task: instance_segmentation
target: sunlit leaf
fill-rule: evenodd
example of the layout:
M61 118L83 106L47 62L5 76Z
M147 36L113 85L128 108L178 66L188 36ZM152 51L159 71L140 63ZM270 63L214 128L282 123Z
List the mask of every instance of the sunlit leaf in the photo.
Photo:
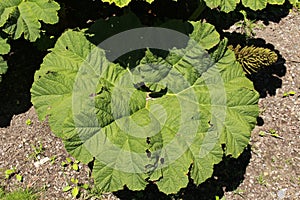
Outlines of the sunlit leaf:
M95 185L105 192L121 190L125 186L132 190L143 190L150 181L154 182L163 193L175 193L188 184L188 173L195 183L199 185L212 175L214 165L220 162L225 154L237 158L248 144L251 131L255 125L258 112L258 95L254 90L252 83L245 77L242 69L236 60L234 53L226 48L226 40L221 41L218 34L212 25L206 23L196 22L190 24L194 31L187 34L190 39L184 48L171 48L165 57L155 54L151 49L146 50L144 58L139 61L134 68L129 69L107 60L105 51L97 47L88 40L83 32L67 31L58 40L51 53L46 56L40 69L35 76L35 81L31 90L33 103L41 121L49 117L49 123L53 132L62 139L69 153L81 162L86 163L94 160L92 175L95 181ZM215 46L211 56L207 51Z
M57 12L60 8L59 4L52 0L30 0L26 1L22 0L0 0L0 27L2 27L4 32L8 33L10 35L15 39L17 39L24 35L24 38L33 42L40 37L40 31L41 25L40 21L49 24L54 24L58 22L58 17Z

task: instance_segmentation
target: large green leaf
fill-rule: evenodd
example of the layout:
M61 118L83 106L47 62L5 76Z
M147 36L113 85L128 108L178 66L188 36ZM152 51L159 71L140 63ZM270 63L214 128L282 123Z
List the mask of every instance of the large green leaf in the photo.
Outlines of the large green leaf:
M162 105L166 110L168 118L165 124L166 130L163 128L160 134L156 135L153 139L153 145L150 149L151 152L156 150L157 146L166 151L158 156L164 159L164 163L168 163L168 158L172 158L167 166L162 168L160 178L156 173L157 184L160 190L166 193L172 193L179 190L188 181L187 174L187 170L193 162L191 176L196 184L200 184L212 175L213 169L213 165L220 162L223 156L222 144L226 144L226 149L225 154L238 157L248 143L251 130L254 126L256 121L257 111L257 101L258 97L257 93L253 91L252 84L246 80L238 63L236 63L234 54L230 51L226 51L221 59L214 65L207 70L204 66L200 66L204 70L195 82L190 82L191 86L182 86L185 84L180 82L180 75L170 81L179 83L179 91L177 94L171 93L152 102ZM173 69L180 70L182 75L186 69L190 73L197 73L190 70L188 66L194 65L195 66L199 65L197 57L194 54L195 50L189 50L184 54L176 53L181 63L179 66L186 66L185 69L178 69L177 64L170 62L168 56L166 60L173 65ZM181 108L184 103L186 104L185 109L190 108L188 112L190 116L198 115L195 113L201 113L202 119L199 121L194 121L187 115L185 115L175 108ZM192 138L188 137L189 132L193 126L199 126L195 135L191 134ZM176 159L172 153L165 153L168 152L185 152L182 157ZM180 132L180 128L184 130L183 134L187 136L178 136L178 141L173 140ZM186 103L186 100L192 101L193 92L198 101ZM197 48L198 55L203 57L203 52ZM180 122L180 117L190 120ZM190 81L189 77L184 77L184 80ZM168 146L174 142L172 149ZM171 50L170 57L174 56ZM147 76L143 72L142 76ZM176 182L176 184L171 184L171 182ZM172 117L174 114L177 118ZM163 127L163 123L159 126ZM176 84L174 87L178 88Z
M13 36L14 39L19 39L24 33L24 38L28 40L33 41L40 37L40 31L41 25L40 21L50 24L54 24L58 22L57 12L60 8L59 4L52 0L51 1L47 0L0 0L0 27L3 27L3 31Z
M6 54L9 53L10 49L10 45L8 44L7 43L7 39L4 39L0 37L0 55L2 54ZM8 67L6 61L3 60L2 56L0 56L0 81L0 83L2 79L1 75L5 74L7 70Z
M205 1L206 5L211 8L218 8L222 11L226 12L227 13L231 11L235 10L236 7L238 3L242 2L243 5L253 10L260 10L265 9L268 3L271 4L282 5L285 1L286 0L202 0L204 1ZM291 3L295 2L292 0Z
M127 6L131 1L132 0L102 0L103 2L107 2L111 4L114 3L116 6L123 7ZM151 3L155 0L145 0L146 2Z
M236 7L237 3L241 2L239 1L241 0L203 0L205 1L207 6L211 8L215 8L220 7L221 10L228 13L228 12L233 11Z
M218 8L222 11L228 13L234 10L235 10L236 7L238 3L242 2L243 5L252 9L253 10L260 10L266 8L267 4L272 4L281 5L286 1L284 0L198 0L201 2L205 2L205 4L209 7L213 9ZM132 0L101 0L104 2L113 3L118 6L121 7L127 6L131 1ZM294 4L298 1L296 0L290 0L290 4ZM155 0L145 0L146 2L151 3Z
M203 182L210 177L213 171L213 165L218 163L222 160L223 154L238 157L247 145L258 114L257 100L258 96L249 80L244 76L243 71L235 59L234 53L226 48L226 40L220 42L219 36L212 26L205 23L197 22L191 24L194 31L189 34L190 39L184 48L171 48L166 56L160 57L148 49L145 53L145 57L133 68L126 68L106 60L105 51L97 47L86 38L83 32L67 31L58 40L51 53L46 56L40 69L35 76L35 81L31 90L33 103L42 121L49 115L49 124L54 133L62 139L68 151L79 160L85 163L95 160L92 174L95 180L95 184L105 191L116 191L122 189L125 185L132 190L143 190L149 181L155 182L161 191L168 194L176 192L187 185L189 169L191 177L197 185ZM207 50L217 46L211 57ZM222 149L222 144L226 146L225 150Z
M285 0L268 0L268 3L271 4L281 5L284 4ZM289 1L292 3L294 2Z
M266 7L268 2L268 0L242 0L243 5L250 8L254 10L260 10Z
M0 83L2 80L2 75L5 74L8 68L6 61L5 62L1 56L0 57Z
M299 0L289 0L290 3L295 6L296 5L300 3Z
M266 7L268 3L271 4L281 5L284 4L285 0L251 0L253 1L249 0L242 0L243 5L252 9L253 10L261 10L265 8L266 8Z
M0 54L3 54L1 55L6 54L10 51L10 46L11 45L7 44L7 39L4 39L0 37Z

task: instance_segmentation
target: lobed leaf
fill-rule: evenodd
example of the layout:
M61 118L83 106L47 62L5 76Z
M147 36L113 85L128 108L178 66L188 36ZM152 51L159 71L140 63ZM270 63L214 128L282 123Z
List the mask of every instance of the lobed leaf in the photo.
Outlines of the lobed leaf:
M7 39L4 39L0 37L0 54L3 54L1 55L9 53L10 49L10 45L7 43Z
M213 9L215 8L219 8L222 11L228 13L236 9L237 4L241 2L245 7L248 7L253 10L260 10L265 9L268 3L271 4L281 5L286 1L282 0L203 0L206 4L209 7ZM291 3L295 2L293 1L295 0L290 0Z
M10 49L10 45L8 44L7 43L7 39L4 39L0 37L0 55L2 54L6 54L9 53ZM0 56L0 81L0 83L2 79L2 75L5 74L8 68L6 61L5 62L2 56Z
M220 7L220 10L225 12L227 13L234 10L236 7L236 6L238 2L239 4L240 0L204 0L207 6L211 8L215 8Z
M224 12L228 13L235 10L237 5L241 2L244 6L248 7L253 10L261 10L265 8L266 8L267 4L273 4L280 5L284 4L285 0L198 0L201 2L205 2L205 3L208 7L213 9L217 8ZM102 0L103 2L107 2L111 4L113 3L117 6L122 8L123 7L127 6L131 1L132 0ZM289 0L289 1L292 5L296 4L297 0ZM153 0L144 0L150 4L155 1Z
M2 80L2 75L5 74L8 68L6 61L3 60L2 56L0 56L0 83Z
M40 37L40 31L41 25L40 21L50 24L54 24L58 22L57 12L60 8L59 4L52 0L51 1L47 0L2 0L0 3L0 25L3 29L3 31L11 35L15 39L20 38L24 33L24 38L33 42Z
M117 6L122 8L123 7L127 6L131 1L132 0L102 0L103 2L107 2L111 4L113 3ZM151 4L154 0L144 0L147 2Z
M116 191L122 189L125 185L132 190L143 190L150 181L155 182L161 191L168 194L176 192L187 185L189 169L191 177L197 185L203 182L212 175L214 165L220 162L224 154L238 157L248 144L251 131L255 124L258 113L257 101L259 95L254 91L252 83L244 76L242 69L235 59L234 53L226 48L226 40L221 41L218 34L212 25L205 23L193 22L193 32L189 33L190 39L184 48L172 48L165 57L157 55L151 50L147 50L144 57L137 64L134 68L123 67L107 60L105 53L102 49L97 47L88 40L83 32L67 31L58 40L51 53L46 56L40 69L35 76L35 81L31 90L33 103L41 120L49 116L49 123L51 128L56 135L62 138L67 150L80 162L87 163L94 160L94 165L92 175L95 180L95 184L104 191ZM217 49L210 56L207 51L213 47ZM226 146L224 151L222 145Z

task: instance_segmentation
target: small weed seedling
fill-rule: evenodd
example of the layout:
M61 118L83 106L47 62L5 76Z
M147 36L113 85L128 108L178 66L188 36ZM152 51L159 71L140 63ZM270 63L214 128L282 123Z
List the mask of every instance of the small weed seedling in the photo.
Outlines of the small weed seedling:
M279 135L276 130L272 129L270 129L269 132L271 136L276 138L285 139L283 137L279 136Z
M283 97L293 96L297 93L294 91L288 91L290 92L285 92L283 95Z
M54 155L50 157L50 162L52 166L55 162L57 157L58 156Z
M26 125L30 126L32 123L31 119L27 119L25 123L26 123Z
M258 184L263 185L261 186L266 186L267 185L266 182L264 175L261 173L257 178Z
M7 179L7 180L13 176L16 175L16 180L20 182L24 181L23 180L23 176L21 174L17 173L16 167L11 168L13 169L9 169L5 170L5 179Z
M261 28L261 26L260 26L255 23L256 21L257 20L252 20L248 19L246 11L242 10L240 12L243 16L243 21L236 23L236 26L240 28L241 28L242 34L245 34L247 38L251 38L255 36L256 35L254 31L254 28L258 27Z
M293 160L290 158L289 158L285 160L285 163L288 165L293 165Z
M233 192L234 195L238 195L242 197L243 199L244 197L243 193L246 191L241 189L237 189L233 191Z
M276 157L272 156L271 158L271 162L274 163L276 162Z
M78 165L79 161L75 160L73 164L72 165L72 169L76 171L80 170L79 169L79 166Z
M79 184L79 183L78 179L72 178L70 180L71 183L67 183L69 184L63 188L63 192L66 192L71 191L72 196L73 198L77 198L80 194L80 189L88 190L89 189L89 185L87 184Z
M63 167L70 166L74 171L78 171L79 169L79 162L78 160L74 160L74 162L71 158L67 157L66 160L61 163L62 168Z
M23 176L19 174L16 174L16 179L20 182L24 181L23 180Z
M16 168L14 167L11 169L9 169L5 170L5 179L8 179L16 173Z
M264 131L260 131L259 134L259 136L264 137L266 134L266 132Z
M259 132L259 136L263 137L267 135L271 136L275 138L284 139L284 138L279 135L276 130L272 129L270 129L269 132L261 131Z
M42 147L42 143L39 143L39 146L35 146L31 144L31 147L33 151L30 155L29 157L31 158L35 158L33 159L38 160L42 154L44 150L43 145Z

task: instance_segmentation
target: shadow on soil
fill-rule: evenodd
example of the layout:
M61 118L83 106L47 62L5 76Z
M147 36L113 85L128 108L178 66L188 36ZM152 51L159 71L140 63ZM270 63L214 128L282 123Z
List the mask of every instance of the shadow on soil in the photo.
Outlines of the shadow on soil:
M286 71L286 69L285 64L284 66L285 61L283 58L279 58L278 62L267 69L263 69L261 70L256 74L254 74L248 77L249 79L253 81L254 87L259 93L261 98L263 98L267 96L268 93L270 96L274 96L276 93L276 89L281 88L282 86L282 82L281 77L285 75Z
M11 118L15 115L26 112L32 105L30 100L31 98L30 89L33 82L34 74L39 67L42 61L44 54L40 52L30 43L21 39L16 41L11 41L11 53L4 58L7 60L8 66L8 70L6 74L4 74L2 81L0 84L0 127L5 127L10 125Z
M254 11L248 8L245 8L243 5L239 4L237 5L236 10L228 13L221 12L216 9L205 9L204 12L198 17L206 19L206 21L214 25L219 32L222 32L222 30L226 30L228 29L237 22L243 20L243 16L241 12L239 11L243 10L247 12L247 19L257 21L262 21L264 25L268 25L271 21L276 23L280 22L280 20L288 15L292 6L289 2L285 1L287 2L283 5L272 5L268 4L266 8L262 10Z
M154 200L152 199L161 200L181 199L186 200L215 200L216 196L223 197L224 195L224 191L234 191L244 179L244 175L247 167L249 163L251 156L251 149L249 145L240 156L236 159L225 157L222 162L214 166L214 172L211 178L208 179L203 183L198 186L192 183L192 179L186 188L180 190L177 194L171 195L166 195L160 192L155 184L148 185L144 191L131 191L127 189L113 193L122 200L130 200L134 199L139 200Z
M286 60L282 56L279 51L275 49L275 48L272 44L268 43L263 39L259 38L254 38L248 39L245 35L238 33L226 33L222 34L229 39L229 44L233 45L234 47L239 44L243 47L247 45L248 46L255 45L253 46L267 48L277 53L278 59L276 63L270 66L259 69L258 72L247 76L253 83L256 91L259 92L261 98L267 97L268 93L271 97L275 95L277 89L282 87L282 82L281 77L285 76L286 72L286 65L285 67Z
M266 47L276 52L278 56L278 59L276 63L272 65L265 68L260 69L257 73L252 74L248 76L247 77L253 82L255 90L259 93L261 98L265 98L267 95L274 96L276 95L276 91L277 89L282 87L282 81L281 77L285 76L286 72L286 67L285 65L286 61L282 56L278 50L274 49L274 45L260 45L263 47L267 46Z

